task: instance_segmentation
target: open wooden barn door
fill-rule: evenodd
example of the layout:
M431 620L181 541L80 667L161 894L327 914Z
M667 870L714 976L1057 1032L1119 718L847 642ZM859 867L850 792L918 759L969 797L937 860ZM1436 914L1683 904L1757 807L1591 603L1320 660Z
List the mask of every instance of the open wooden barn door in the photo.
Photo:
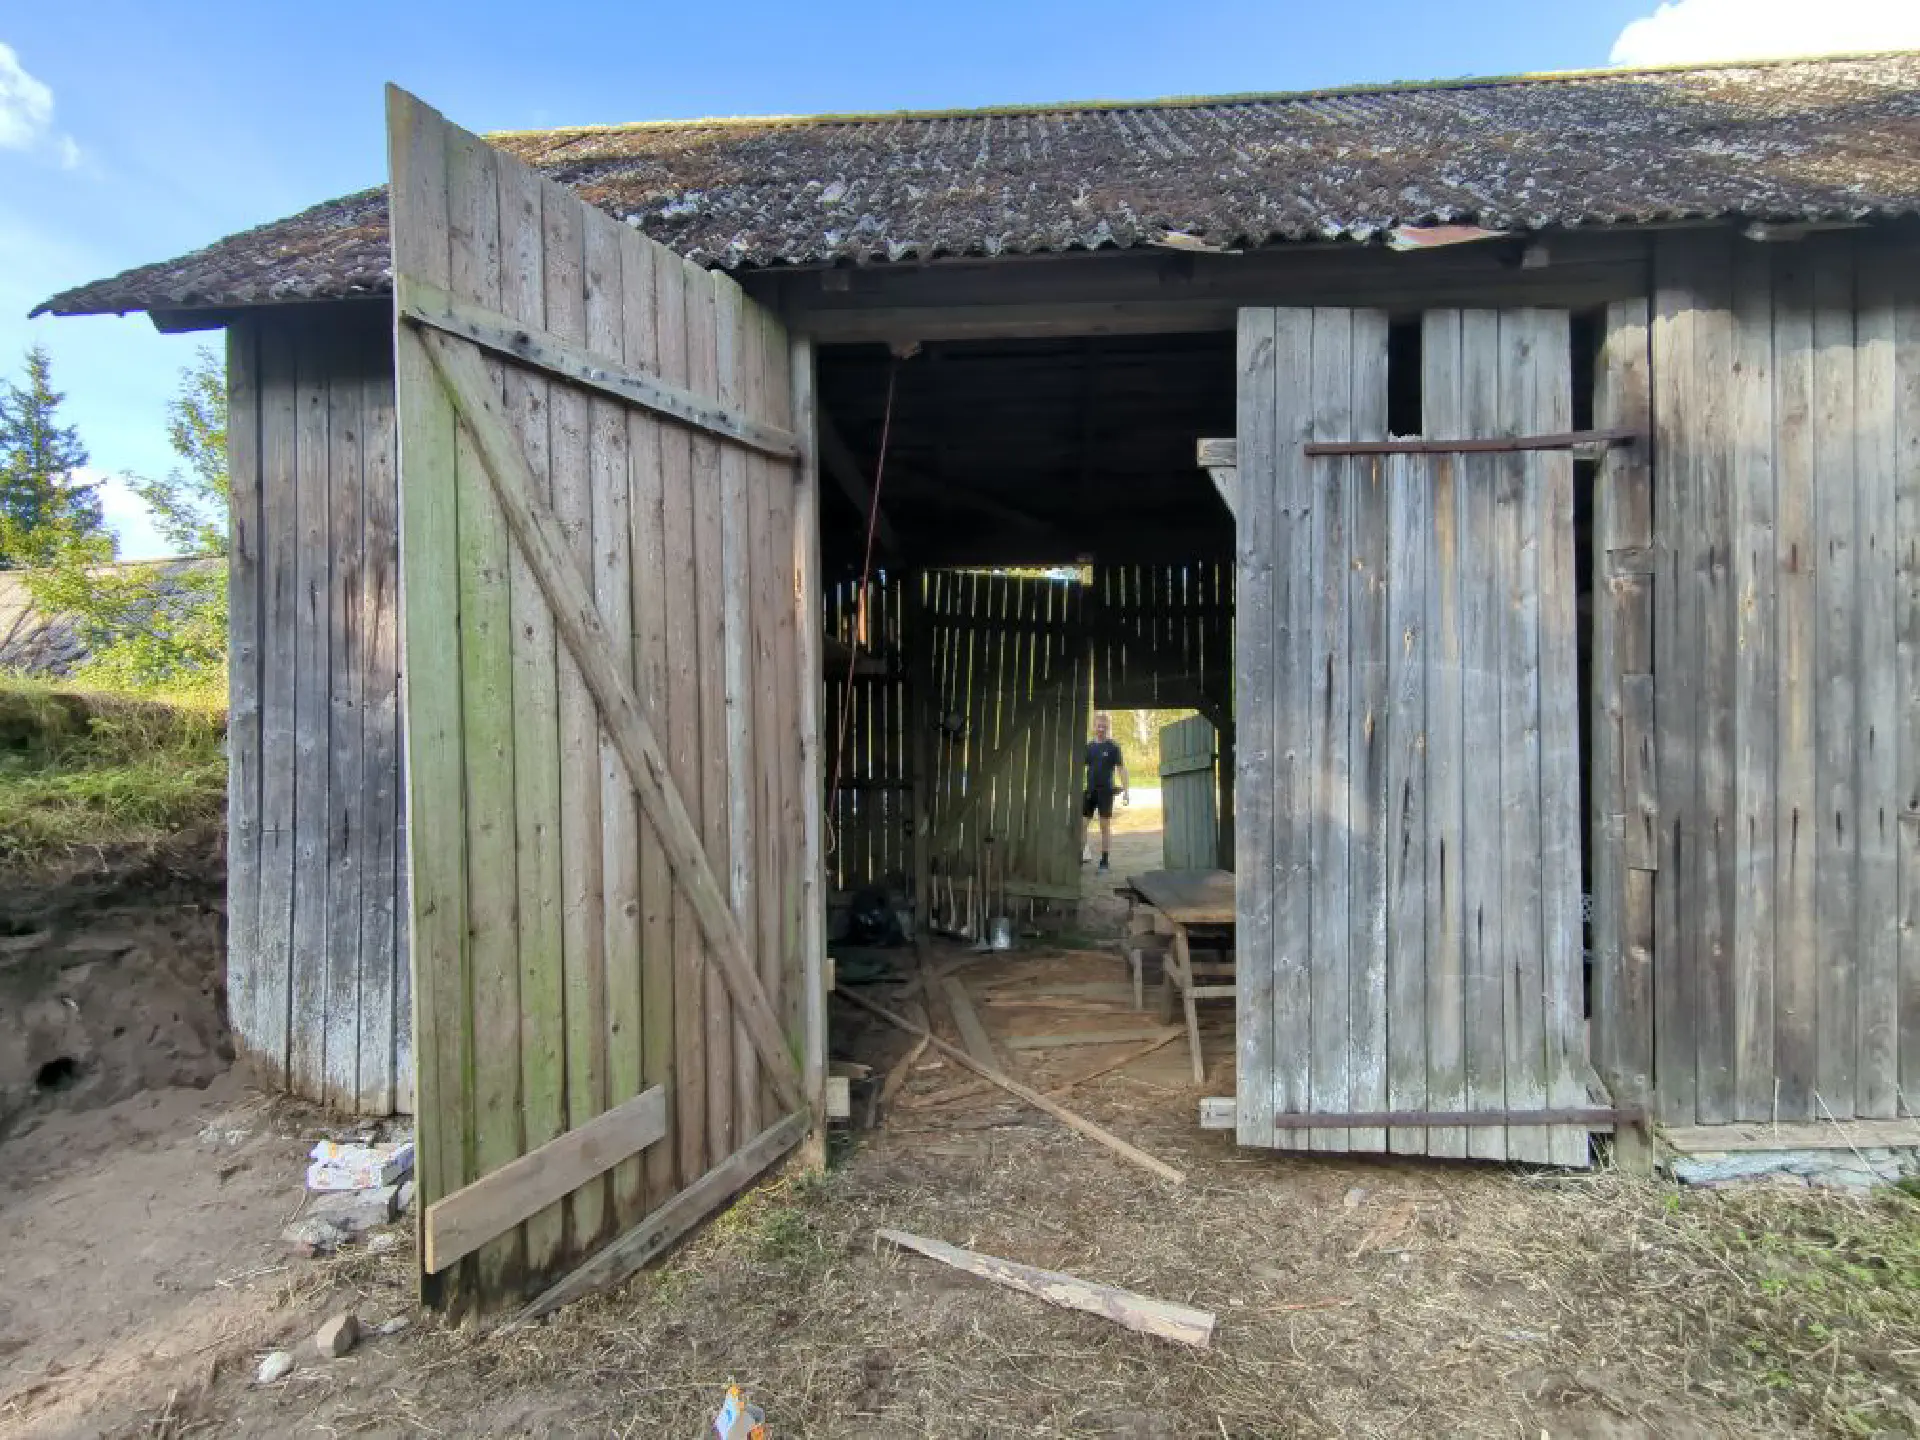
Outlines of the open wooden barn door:
M1546 310L1428 312L1422 323L1423 440L1387 451L1388 327L1384 313L1341 309L1242 310L1239 335L1237 715L1240 769L1237 821L1239 1055L1235 1124L1241 1144L1587 1164L1590 1121L1582 1000L1580 794L1568 315Z
M809 359L731 280L686 263L398 91L390 91L391 200L396 299L409 851L423 1273L430 1302L495 1309L534 1294L541 1309L637 1268L803 1138L820 1103L825 999L818 986L819 876L816 623L796 621L814 594Z

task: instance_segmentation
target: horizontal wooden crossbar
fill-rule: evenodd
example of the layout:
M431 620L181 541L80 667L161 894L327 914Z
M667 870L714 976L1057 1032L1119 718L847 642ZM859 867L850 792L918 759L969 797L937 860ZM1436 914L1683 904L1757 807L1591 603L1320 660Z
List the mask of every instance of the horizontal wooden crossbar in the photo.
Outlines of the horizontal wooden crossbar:
M455 297L428 282L402 273L395 276L396 304L400 314L413 321L707 433L783 459L799 458L799 440L789 431L755 421L741 411L630 368L547 331L521 323L495 311Z
M542 1145L429 1206L424 1215L424 1270L436 1274L666 1135L665 1090L656 1086Z

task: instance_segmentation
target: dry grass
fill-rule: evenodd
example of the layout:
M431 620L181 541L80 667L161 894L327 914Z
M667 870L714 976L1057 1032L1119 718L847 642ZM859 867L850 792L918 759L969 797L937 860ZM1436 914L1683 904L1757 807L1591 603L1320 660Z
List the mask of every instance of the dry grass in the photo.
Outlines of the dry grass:
M1472 1167L1249 1157L1221 1138L1192 1131L1134 1081L1112 1080L1089 1111L1190 1170L1191 1184L1175 1193L1042 1121L943 1137L878 1137L824 1180L789 1178L755 1191L664 1266L543 1326L475 1340L428 1330L422 1358L452 1390L534 1397L552 1428L639 1435L693 1433L733 1381L745 1385L781 1435L1272 1435L1914 1433L1920 1384L1920 1204L1897 1192L1869 1201L1800 1192L1682 1193L1617 1175L1531 1176ZM1044 1305L871 1242L888 1225L1218 1311L1215 1349L1197 1354Z

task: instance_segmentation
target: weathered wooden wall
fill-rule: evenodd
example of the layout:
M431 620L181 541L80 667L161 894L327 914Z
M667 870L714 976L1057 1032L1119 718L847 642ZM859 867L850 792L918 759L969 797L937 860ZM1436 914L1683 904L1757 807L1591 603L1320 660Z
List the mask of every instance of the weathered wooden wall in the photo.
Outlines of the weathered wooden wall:
M1650 340L1656 502L1653 509L1658 828L1651 1027L1621 1037L1626 1062L1640 1064L1649 1046L1660 1117L1672 1124L1894 1116L1920 1108L1920 250L1873 232L1819 236L1792 245L1755 245L1726 231L1660 237Z
M386 308L342 306L280 311L229 329L229 460L232 489L228 982L230 1015L240 1049L294 1093L353 1111L381 1114L412 1107L413 1075L403 894L405 842L398 688L396 451L390 328Z

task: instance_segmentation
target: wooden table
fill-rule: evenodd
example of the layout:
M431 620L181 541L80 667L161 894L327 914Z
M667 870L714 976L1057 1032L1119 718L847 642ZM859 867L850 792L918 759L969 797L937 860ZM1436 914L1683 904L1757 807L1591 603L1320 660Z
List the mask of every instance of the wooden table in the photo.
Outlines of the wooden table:
M1159 870L1128 877L1128 886L1163 922L1173 944L1164 965L1163 993L1170 1003L1175 994L1184 1010L1195 1082L1203 1085L1206 1079L1196 1009L1197 1000L1234 998L1236 994L1231 960L1224 964L1196 966L1191 954L1191 931L1223 932L1227 954L1231 957L1236 914L1234 873L1212 868L1208 870ZM1198 984L1197 978L1215 978L1224 974L1228 983ZM1136 982L1139 973L1136 956Z

